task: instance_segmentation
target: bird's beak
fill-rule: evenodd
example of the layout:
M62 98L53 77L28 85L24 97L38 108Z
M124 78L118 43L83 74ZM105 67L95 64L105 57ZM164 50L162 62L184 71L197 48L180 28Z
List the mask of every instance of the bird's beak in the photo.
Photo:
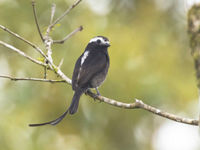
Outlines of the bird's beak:
M108 47L110 47L111 46L109 42L107 42L106 45Z

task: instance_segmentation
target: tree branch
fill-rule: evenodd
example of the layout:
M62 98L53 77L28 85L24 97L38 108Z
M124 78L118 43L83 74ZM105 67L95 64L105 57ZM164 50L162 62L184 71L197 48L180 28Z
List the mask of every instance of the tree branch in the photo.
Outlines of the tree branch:
M95 94L90 91L88 91L87 94L93 98L95 98L101 101L116 107L128 109L134 109L139 108L148 111L152 113L168 119L178 122L186 124L193 125L197 126L198 124L198 120L194 119L190 119L181 117L175 115L161 110L147 104L145 104L142 100L134 99L137 100L133 103L126 103L120 102L116 100L101 96L99 96Z
M58 66L59 70L60 69L64 61L64 58L62 58Z
M4 46L5 47L9 48L10 50L14 51L20 55L26 58L34 63L38 64L39 65L46 66L46 64L42 63L42 62L35 59L29 56L20 50L13 46L2 41L0 41L0 44Z
M37 46L24 38L13 32L7 28L1 25L0 24L0 28L14 36L26 43L32 47L37 51L44 57L46 57L42 50Z
M54 26L62 19L64 18L62 17L64 17L75 7L82 1L80 0L78 0L71 6L59 17L51 24L49 26L47 30L48 32L46 33L49 33Z
M24 81L33 81L42 82L57 83L66 83L66 81L64 80L57 80L47 79L37 78L33 78L19 77L13 77L5 75L0 75L0 79L1 78L9 79L13 81L19 81L17 80Z
M37 28L39 34L42 41L44 41L44 39L41 32L38 22L36 11L35 6L35 2L36 1L32 0L32 6L33 10L34 18Z
M67 40L70 38L79 31L82 31L83 29L83 27L81 26L79 27L70 33L62 40L53 40L53 43L62 44Z
M51 12L50 24L52 24L55 13L56 6L57 5L53 4L52 3Z

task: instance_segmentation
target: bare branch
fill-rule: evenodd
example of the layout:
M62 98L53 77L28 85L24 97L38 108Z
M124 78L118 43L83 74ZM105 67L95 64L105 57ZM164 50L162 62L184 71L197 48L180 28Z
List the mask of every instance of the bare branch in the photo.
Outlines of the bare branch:
M46 57L42 50L37 46L29 41L25 39L17 34L13 32L7 28L1 25L0 24L0 28L14 36L28 44L41 54L43 57Z
M51 12L50 24L52 24L55 13L56 6L57 5L53 4L52 3Z
M62 44L71 37L79 31L82 31L83 29L83 27L81 26L79 27L66 36L63 40L54 40L53 43Z
M13 77L5 75L0 75L0 78L4 78L9 79L13 81L19 81L17 80L24 81L33 81L42 82L57 83L66 83L66 81L64 80L55 80L49 79L35 78L29 78L17 77Z
M34 63L38 64L39 65L46 66L46 64L42 63L42 62L35 59L29 56L20 50L13 46L2 41L0 41L0 44L10 49L11 50L16 52L20 55L26 58Z
M49 33L54 26L65 16L75 7L82 1L80 0L78 0L71 6L59 17L49 26L47 30L48 32Z
M198 126L198 120L194 119L185 118L181 117L175 115L161 110L146 104L140 100L137 100L136 98L136 102L135 102L138 107L145 110L160 116L174 121L187 124L191 125L195 125Z
M52 68L49 68L57 74L55 75L57 75L62 78L62 79L66 81L66 83L70 84L71 86L71 82L72 82L70 78L65 75L61 70L61 69L52 63L51 66L52 64Z
M60 69L63 63L64 59L65 58L62 58L58 66L59 70Z
M52 65L53 61L52 56L52 51L51 46L53 42L53 40L48 36L46 36L44 41L47 52L46 56L47 55L46 59L47 61L47 63L51 63Z
M44 42L44 38L43 37L39 26L36 12L35 5L35 0L32 0L32 5L34 17L37 28L39 34L42 41Z
M101 96L99 96L95 94L90 91L88 91L87 94L93 98L95 98L101 101L111 105L117 107L128 109L134 109L139 108L150 112L165 118L178 122L186 124L198 126L198 120L185 118L181 117L175 115L161 110L151 106L147 104L146 104L140 100L137 100L137 98L135 103L125 103L121 102L108 98Z
M44 67L44 79L48 78L47 77L47 67Z

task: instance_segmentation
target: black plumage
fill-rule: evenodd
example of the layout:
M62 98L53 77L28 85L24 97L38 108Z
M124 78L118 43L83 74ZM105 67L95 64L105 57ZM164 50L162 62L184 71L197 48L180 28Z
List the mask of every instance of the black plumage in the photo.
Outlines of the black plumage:
M100 36L98 36L91 39L82 55L78 58L77 62L76 62L72 78L72 88L75 92L70 106L63 115L56 119L52 121L44 123L38 124L32 124L29 126L39 126L48 124L55 125L59 123L65 116L67 113L72 114L76 113L78 108L80 98L82 94L86 92L89 88L95 88L97 92L97 94L100 94L97 88L102 84L106 77L108 71L109 65L109 57L107 49L110 46L109 41L106 37Z

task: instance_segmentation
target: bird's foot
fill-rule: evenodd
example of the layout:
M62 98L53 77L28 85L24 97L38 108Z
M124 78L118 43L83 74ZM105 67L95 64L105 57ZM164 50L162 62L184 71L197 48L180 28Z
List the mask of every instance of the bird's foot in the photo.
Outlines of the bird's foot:
M101 95L97 88L95 88L96 92L97 92L95 96L94 94L93 100L96 102L97 99L98 101L98 96L102 96ZM87 89L85 93L87 96L89 92L92 93L91 89ZM102 102L100 99L99 102Z
M85 95L89 95L87 94L92 92L91 89L88 89L85 91Z
M88 95L88 93L92 93L91 89L87 89L85 93L85 95ZM94 99L95 102L97 97L98 96L96 96L92 99Z

